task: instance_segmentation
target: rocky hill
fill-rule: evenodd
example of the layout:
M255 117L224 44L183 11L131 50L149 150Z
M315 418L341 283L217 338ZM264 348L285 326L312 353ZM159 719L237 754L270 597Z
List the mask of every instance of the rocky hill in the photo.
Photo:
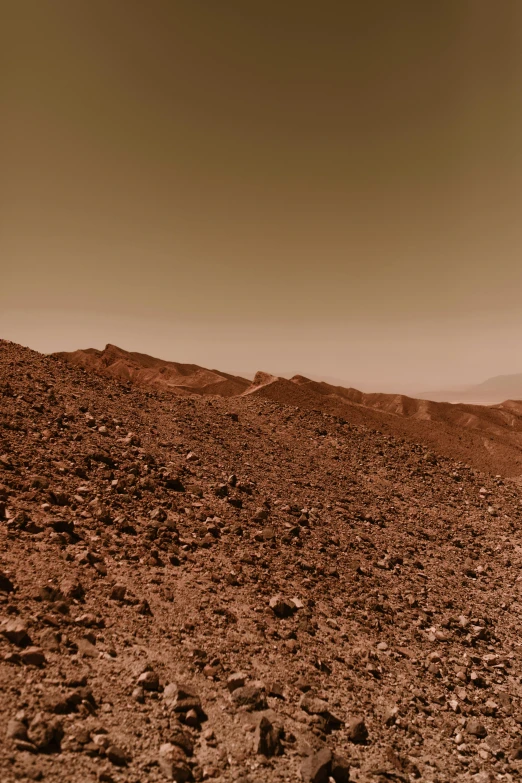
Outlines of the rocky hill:
M0 656L0 779L61 781L202 781L338 783L517 781L522 777L520 534L522 507L518 482L466 462L427 441L398 435L375 424L377 415L405 424L413 419L335 400L319 411L305 401L318 394L307 383L259 377L249 393L231 397L177 394L99 375L4 341L0 343ZM280 402L281 387L297 395L286 403Z
M352 423L380 429L395 437L424 442L449 457L464 460L480 469L506 475L522 475L522 404L507 402L497 406L457 405L416 399L402 395L386 394L368 394L354 389L313 381L298 374L289 380L259 371L252 382L240 377L196 366L165 361L141 354L128 352L108 344L103 352L92 349L56 354L58 358L80 367L121 381L176 394L194 394L229 397L244 396L262 398L278 404L291 405L307 410L327 413L345 418Z
M74 352L63 352L56 355L76 366L105 375L123 382L127 381L141 386L145 386L181 394L207 394L227 397L240 394L249 387L250 381L243 378L214 370L210 370L196 365L166 361L135 352L129 352L108 343L103 352L96 349L81 349Z

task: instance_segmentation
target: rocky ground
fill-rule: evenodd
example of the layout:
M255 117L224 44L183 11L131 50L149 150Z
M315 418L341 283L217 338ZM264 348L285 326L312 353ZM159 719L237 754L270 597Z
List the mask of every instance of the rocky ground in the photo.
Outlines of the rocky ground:
M324 413L281 405L253 395L229 398L170 395L121 384L4 341L0 347L0 780L83 781L278 781L383 783L387 781L519 781L522 777L522 729L520 485L516 480L490 475L413 442Z

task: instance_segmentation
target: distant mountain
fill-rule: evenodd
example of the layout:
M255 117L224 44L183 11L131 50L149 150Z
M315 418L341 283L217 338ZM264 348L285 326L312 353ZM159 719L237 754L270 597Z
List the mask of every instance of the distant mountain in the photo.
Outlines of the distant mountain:
M205 394L229 397L238 395L250 386L250 380L215 370L211 370L195 365L166 361L136 352L129 352L114 345L108 344L103 351L91 348L78 350L74 352L62 352L55 355L73 365L111 377L123 382L129 381L140 386L147 386L180 394Z
M464 403L486 405L495 405L507 400L522 400L522 373L517 374L501 375L490 378L480 384L464 387L426 392L415 395L420 399L430 400L438 402Z

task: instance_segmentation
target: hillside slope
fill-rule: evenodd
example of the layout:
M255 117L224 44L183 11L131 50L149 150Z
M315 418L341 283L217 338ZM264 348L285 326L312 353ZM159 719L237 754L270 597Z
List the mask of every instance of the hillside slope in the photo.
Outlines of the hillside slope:
M95 349L85 349L72 352L62 352L55 355L86 370L97 372L122 381L129 381L141 386L148 386L181 394L207 394L223 396L231 396L242 393L249 385L250 381L239 377L194 365L166 361L135 352L129 352L110 344L102 351Z
M364 393L357 390L314 381L297 374L290 380L259 371L252 382L240 377L193 365L168 362L138 353L132 353L108 344L103 351L89 349L55 355L61 359L87 370L141 386L184 395L193 394L228 397L244 396L259 397L281 404L291 405L307 410L315 410L346 418L350 423L379 429L412 442L423 442L449 457L462 460L482 470L508 475L522 475L522 411L513 403L489 407L477 405L456 405L416 399L402 395Z
M0 754L0 778L7 783L26 778L58 782L196 780L223 781L356 781L360 783L519 780L522 774L521 707L520 492L516 483L482 473L426 447L328 413L273 402L255 394L231 398L174 395L122 383L0 341L0 733L6 752Z
M483 470L508 475L522 475L522 407L510 402L494 407L456 405L419 400L402 395L382 394L367 394L354 389L332 386L323 382L312 381L299 375L289 380L259 372L242 396L253 396L310 410L322 411L345 418L352 423L373 427L413 442L422 442L447 456L462 460Z

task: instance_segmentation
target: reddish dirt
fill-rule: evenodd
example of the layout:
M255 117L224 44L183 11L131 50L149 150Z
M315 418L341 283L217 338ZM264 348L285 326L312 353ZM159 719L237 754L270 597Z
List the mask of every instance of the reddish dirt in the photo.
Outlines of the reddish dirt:
M365 406L340 404L345 415L307 407L308 384L286 382L297 396L289 406L256 392L231 398L179 395L118 382L4 341L0 345L0 780L95 781L263 781L454 782L520 781L522 774L520 547L521 504L519 483L463 463L419 438L417 443L379 428ZM411 419L373 412L403 423ZM264 377L267 396L275 382Z

